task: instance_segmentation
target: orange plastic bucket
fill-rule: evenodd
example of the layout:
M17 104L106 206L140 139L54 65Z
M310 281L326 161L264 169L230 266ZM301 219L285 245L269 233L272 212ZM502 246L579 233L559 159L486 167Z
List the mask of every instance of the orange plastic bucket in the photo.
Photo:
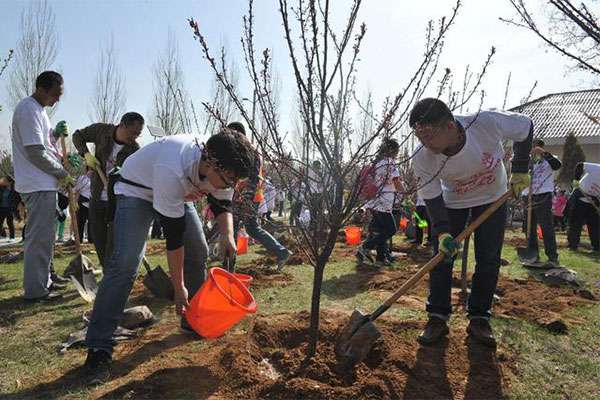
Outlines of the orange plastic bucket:
M543 239L543 235L541 227L542 226L538 226L537 231L537 235L539 240L542 240Z
M247 253L248 249L248 236L246 235L238 235L237 242L237 254L240 255Z
M234 276L239 280L240 280L248 289L253 281L253 277L250 275L239 273L233 273L233 277Z
M402 230L406 230L406 229L408 225L408 220L405 218L401 218L400 221L399 225Z
M362 230L360 227L353 226L349 226L345 228L346 241L347 245L356 245L360 244L361 240L361 236Z
M249 313L256 313L257 305L252 295L244 284L232 274L221 268L216 267L209 270L209 277L191 300L185 314L187 321L197 334L205 338L216 338L221 336L229 329Z

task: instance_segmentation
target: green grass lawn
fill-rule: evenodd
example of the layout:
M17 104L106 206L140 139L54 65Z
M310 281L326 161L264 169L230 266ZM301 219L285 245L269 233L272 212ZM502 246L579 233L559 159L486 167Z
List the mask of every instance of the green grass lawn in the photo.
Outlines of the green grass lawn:
M515 319L493 318L493 326L505 352L517 361L508 398L520 399L600 399L600 304L575 307L568 311L569 316L580 318L584 323L570 326L568 335L555 335L532 323ZM22 263L12 264L0 264L0 337L2 341L0 348L0 397L20 398L33 396L28 389L68 371L84 362L85 354L84 349L76 349L59 356L58 345L72 332L82 327L81 315L90 308L71 288L65 292L65 300L55 304L29 305L22 302ZM322 293L322 308L349 311L356 307L367 311L375 309L382 300L381 293L360 289L354 278L356 272L354 258L331 262L326 269ZM258 287L252 291L259 305L259 314L266 314L309 309L312 283L312 267L305 265L286 267L290 278L287 284ZM600 260L585 250L577 253L568 253L563 246L560 250L561 262L576 271L592 288L600 282ZM507 244L502 256L512 263L502 268L501 273L513 278L524 278L529 273L517 263L515 249ZM396 307L389 310L387 315L392 318L426 319L423 309ZM88 398L92 394L83 388L73 389L66 387L57 389L50 397L70 399ZM174 319L172 305L152 298L148 304L155 313L167 320ZM62 272L71 258L70 254L55 259L55 268ZM258 256L252 252L238 258L238 265L249 265ZM166 258L161 255L148 256L151 264L166 267ZM185 345L200 350L211 342L191 342ZM242 332L248 325L248 321L244 321L234 329ZM453 317L451 325L464 324L460 317ZM176 397L194 397L185 391L177 393ZM473 266L473 257L471 253L469 265ZM398 235L395 242L404 240ZM89 256L97 263L94 255Z

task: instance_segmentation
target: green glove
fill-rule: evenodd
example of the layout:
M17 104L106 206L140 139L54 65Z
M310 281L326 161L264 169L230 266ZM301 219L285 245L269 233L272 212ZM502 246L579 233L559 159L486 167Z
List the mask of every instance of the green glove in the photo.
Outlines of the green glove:
M60 136L67 137L68 135L68 126L65 120L58 122L53 132L54 137L57 138L62 137Z
M447 258L451 258L455 256L460 248L460 244L456 242L452 236L448 233L443 233L439 235L438 240L439 245L438 247L441 252L445 254Z
M512 173L510 180L510 186L514 197L519 198L524 189L528 188L530 183L530 178L529 174L525 173Z
M100 167L100 162L94 155L89 152L88 152L84 154L85 161L87 166L94 170L95 170Z
M574 190L579 188L580 186L580 182L577 180L573 180L571 185Z
M70 175L66 175L66 176L60 179L59 180L59 185L62 189L67 190L73 187L75 183L75 179L71 176Z
M76 154L69 154L67 158L69 163L73 168L78 169L80 168L81 164L81 158Z

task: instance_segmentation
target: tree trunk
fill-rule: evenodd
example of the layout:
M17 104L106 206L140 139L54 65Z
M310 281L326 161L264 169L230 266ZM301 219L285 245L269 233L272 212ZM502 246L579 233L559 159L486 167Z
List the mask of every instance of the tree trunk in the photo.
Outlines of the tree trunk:
M311 357L315 355L317 347L319 336L320 301L322 283L324 271L326 263L323 257L319 257L314 273L312 297L311 302L311 314L309 332L309 344L307 352L307 357Z

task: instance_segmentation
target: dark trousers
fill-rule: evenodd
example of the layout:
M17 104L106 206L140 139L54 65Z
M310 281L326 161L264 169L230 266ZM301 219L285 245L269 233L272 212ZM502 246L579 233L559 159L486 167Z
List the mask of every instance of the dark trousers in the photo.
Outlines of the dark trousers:
M566 228L566 223L565 219L567 219L563 216L559 216L555 215L553 216L554 220L554 225L555 229L559 229L564 232Z
M544 193L542 194L534 194L532 197L532 213L531 226L529 227L528 244L528 248L533 250L537 253L539 252L537 232L537 225L541 227L543 237L545 253L549 261L557 261L558 259L556 240L554 228L552 209L552 193Z
M11 239L15 239L15 230L12 210L9 208L0 208L0 227L3 227L4 221L5 219L9 230L9 235Z
M278 215L280 218L283 214L284 210L285 200L280 200L278 204Z
M506 219L506 204L504 204L476 229L474 235L474 244L476 265L472 280L471 293L468 300L468 317L490 318L491 314L491 309L493 297L497 285ZM428 313L444 317L448 317L452 313L451 300L452 272L454 259L443 261L430 274L430 292L426 308ZM464 230L470 212L473 221L488 208L489 204L465 209L448 209L448 214L450 226L450 234L455 237ZM433 243L436 254L438 250L437 236L434 235Z
M88 222L89 211L88 207L83 206L80 201L78 211L76 212L77 216L77 224L80 242L83 242L84 234L84 230L86 226L86 222ZM90 234L89 223L88 225L88 242L93 242L92 237Z
M426 206L416 206L416 212L422 220L426 220L428 225L427 232L427 241L430 242L432 241L431 224L427 211ZM417 244L421 244L423 240L423 229L418 227L418 222L416 218L414 218L415 234L415 239Z
M581 199L575 199L569 220L569 225L567 237L569 249L577 249L578 245L579 245L581 232L583 225L587 225L587 227L592 247L596 251L600 251L600 243L599 226L600 216L591 204L581 201Z
M90 199L89 216L89 221L96 250L100 263L104 267L107 265L112 253L112 221L108 221L108 202L106 201Z
M303 204L301 201L297 200L292 200L292 205L290 210L289 223L291 225L297 225L298 219L299 219Z
M367 238L363 243L363 247L368 250L376 249L377 253L377 261L384 261L389 254L388 241L397 232L397 227L394 216L391 212L389 213L372 210L372 218L369 227L369 234Z

